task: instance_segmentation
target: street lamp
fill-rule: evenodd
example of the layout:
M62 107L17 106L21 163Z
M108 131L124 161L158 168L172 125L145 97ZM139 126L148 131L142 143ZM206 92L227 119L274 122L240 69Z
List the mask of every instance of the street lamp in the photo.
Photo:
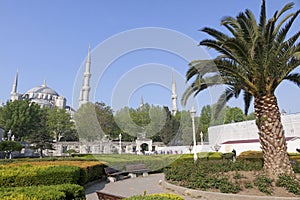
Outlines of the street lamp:
M197 159L196 146L196 141L195 126L194 120L196 112L196 111L194 107L192 107L192 109L190 111L191 116L192 120L193 137L194 149L194 162L196 162L198 158Z
M201 145L203 145L203 132L201 131L200 133L200 137Z
M11 128L7 134L7 138L8 136L7 140L9 141L11 139L12 133Z
M215 144L214 147L215 151L218 152L220 150L221 146L219 144Z
M122 136L120 132L119 137L119 154L123 153L122 152L121 142Z

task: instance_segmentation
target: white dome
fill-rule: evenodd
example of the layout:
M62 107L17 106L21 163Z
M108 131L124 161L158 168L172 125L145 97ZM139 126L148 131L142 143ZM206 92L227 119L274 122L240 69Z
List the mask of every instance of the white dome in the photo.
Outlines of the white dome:
M37 100L45 100L49 102L51 104L55 104L56 99L59 97L58 93L52 89L46 86L46 82L43 82L45 83L41 86L38 86L31 89L27 91L27 92L22 95L22 98L26 99L30 99L31 101L35 101L35 102L40 104L42 105L46 105L45 101L42 102Z
M24 94L24 95L27 94L35 93L36 94L40 93L45 94L55 95L58 96L58 93L52 89L48 87L40 86L36 87L35 87L29 90L25 93Z

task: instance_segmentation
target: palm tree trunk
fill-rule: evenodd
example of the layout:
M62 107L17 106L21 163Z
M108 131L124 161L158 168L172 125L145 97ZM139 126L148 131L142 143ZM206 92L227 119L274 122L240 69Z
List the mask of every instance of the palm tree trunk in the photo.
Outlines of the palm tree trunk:
M266 173L272 178L277 179L280 174L285 174L289 175L294 176L294 172L287 153L287 146L280 114L276 97L273 95L268 96L264 96L259 98L255 98L254 106L255 108L256 122L259 132L258 132L264 160L264 164L263 168Z

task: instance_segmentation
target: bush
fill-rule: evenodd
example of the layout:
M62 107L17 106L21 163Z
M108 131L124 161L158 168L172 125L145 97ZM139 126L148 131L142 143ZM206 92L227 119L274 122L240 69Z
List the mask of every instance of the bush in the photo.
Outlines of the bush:
M27 162L27 164L14 163L0 166L0 186L6 186L13 187L20 186L43 185L48 185L68 183L78 184L83 185L88 182L102 178L104 175L104 167L105 165L99 162L70 161L51 161L49 162Z
M184 157L184 159L179 159L175 162L168 166L165 170L165 176L166 180L179 185L189 188L205 190L210 189L217 189L224 193L235 193L240 192L241 188L237 181L233 182L230 181L229 178L223 175L224 173L232 171L255 171L263 169L261 163L247 161L247 160L242 161L230 162L223 160L207 160L209 161L198 160L195 164L193 158L187 159L189 158ZM237 173L234 177L235 179L241 178L242 175Z
M255 187L256 185L260 191L266 194L272 194L271 188L272 184L272 180L268 177L263 175L258 175L255 180L254 183Z
M141 200L139 199L148 200L183 200L185 199L179 196L174 194L151 194L147 195L141 195L133 196L125 199L132 200Z
M300 194L300 183L294 178L290 176L286 175L280 175L276 183L276 186L280 187L284 187L285 188L290 192L296 194Z
M85 198L85 192L83 187L78 185L72 184L63 184L59 185L43 186L19 187L1 188L0 189L0 199L11 200L45 200L68 200L72 199L77 200L84 200Z
M78 184L80 177L80 168L75 166L40 166L22 165L20 166L10 166L0 168L0 187L18 187L40 185L51 185L67 183Z
M237 158L237 160L245 160L255 162L261 162L263 165L263 155L262 151L245 151L240 154L239 155Z

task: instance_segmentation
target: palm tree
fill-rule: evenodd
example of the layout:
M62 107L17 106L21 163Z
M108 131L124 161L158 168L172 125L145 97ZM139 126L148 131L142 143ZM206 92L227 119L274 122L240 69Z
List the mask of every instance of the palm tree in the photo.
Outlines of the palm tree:
M251 102L254 98L254 105L259 137L264 159L264 171L271 177L276 179L281 174L285 174L295 176L287 154L287 146L276 96L274 94L276 89L283 80L288 80L300 86L300 74L292 71L300 65L300 47L298 39L300 35L300 31L288 38L287 35L292 25L296 19L300 10L286 15L282 16L285 12L293 8L294 3L286 4L280 11L276 11L273 16L267 20L266 13L265 0L262 1L259 23L258 24L252 12L248 8L245 12L241 12L236 18L230 17L226 17L222 19L221 24L229 31L230 35L226 34L214 29L205 27L202 31L210 35L214 39L204 39L199 44L216 50L220 55L211 60L200 60L192 61L186 75L187 81L191 80L192 84L185 92L182 98L182 103L186 104L188 98L193 94L196 96L199 92L213 86L224 84L226 87L225 92L221 96L218 103L218 108L224 106L226 101L233 97L237 97L242 93L245 106L245 114L247 114Z

